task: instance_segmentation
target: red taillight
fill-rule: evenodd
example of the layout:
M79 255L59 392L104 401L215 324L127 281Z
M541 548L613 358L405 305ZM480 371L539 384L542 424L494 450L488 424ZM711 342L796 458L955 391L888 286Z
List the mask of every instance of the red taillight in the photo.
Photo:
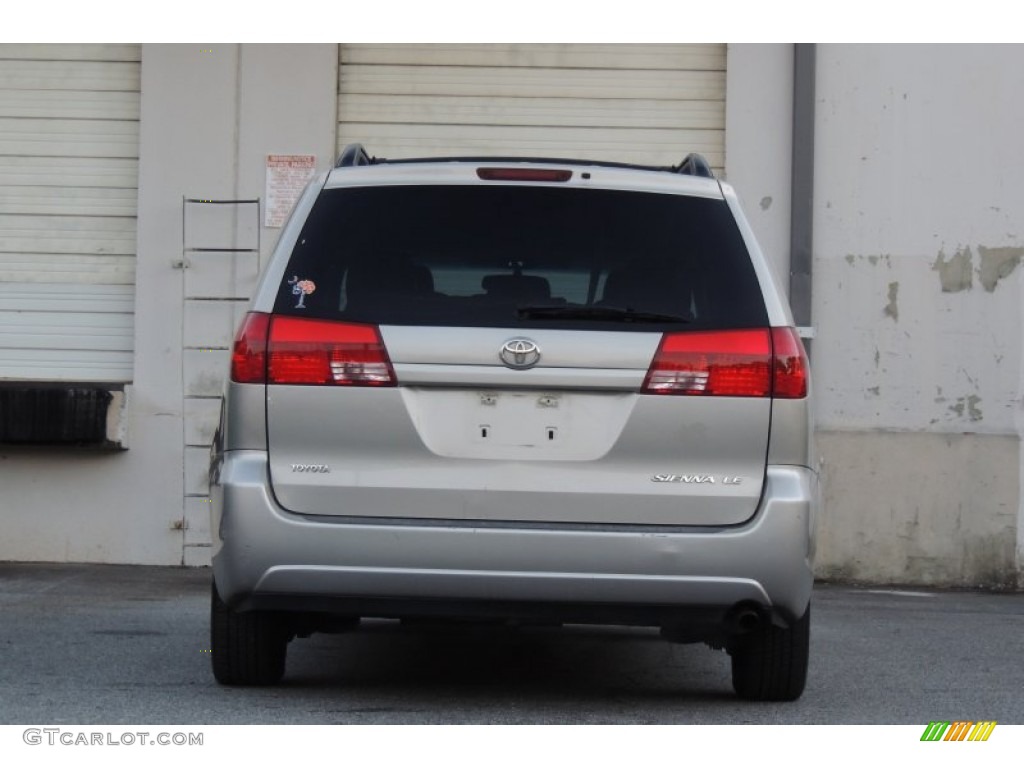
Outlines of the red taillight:
M237 334L234 344L231 368L231 380L241 383L266 383L266 354L268 330L270 318L268 314L252 312L247 315Z
M700 395L797 399L807 396L808 362L801 340L793 327L766 329L670 333L664 336L646 377L642 392L656 394Z
M771 394L771 343L768 329L745 330L669 333L664 336L646 377L642 391L654 394L703 395L749 397L765 397Z
M477 175L481 180L498 181L563 182L570 180L572 176L572 170L528 168L477 168Z
M807 393L809 365L805 350L796 330L790 327L771 328L773 351L773 396L777 398L796 399L806 397Z
M274 384L295 384L361 386L394 386L396 379L378 330L376 326L303 318L276 316L271 319L268 346L267 382Z

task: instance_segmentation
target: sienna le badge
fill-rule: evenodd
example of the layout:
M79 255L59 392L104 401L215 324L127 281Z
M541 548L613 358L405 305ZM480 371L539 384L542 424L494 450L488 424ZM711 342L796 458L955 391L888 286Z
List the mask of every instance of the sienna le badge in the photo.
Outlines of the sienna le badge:
M305 296L313 293L316 288L313 281L306 279L300 280L296 275L287 283L292 286L292 294L299 297L298 301L294 308L306 308L304 302Z

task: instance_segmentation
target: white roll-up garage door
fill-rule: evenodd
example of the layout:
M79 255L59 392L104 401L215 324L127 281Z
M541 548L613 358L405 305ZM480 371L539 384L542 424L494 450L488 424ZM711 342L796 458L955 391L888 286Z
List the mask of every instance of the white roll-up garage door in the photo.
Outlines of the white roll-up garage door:
M381 157L410 157L487 154L579 158L665 166L679 163L688 152L701 152L718 172L724 167L726 52L725 45L362 45L341 45L340 57L338 145L361 142L369 154Z
M140 92L140 45L40 45L0 44L0 380L87 382L127 382L132 380L133 325Z

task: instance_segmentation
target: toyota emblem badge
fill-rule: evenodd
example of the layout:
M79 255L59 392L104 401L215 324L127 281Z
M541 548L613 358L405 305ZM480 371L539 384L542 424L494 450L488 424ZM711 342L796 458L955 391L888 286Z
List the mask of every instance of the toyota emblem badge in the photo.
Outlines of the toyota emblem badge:
M499 353L499 358L507 367L518 370L528 369L536 365L540 358L540 350L537 344L530 339L522 338L513 338L504 343Z

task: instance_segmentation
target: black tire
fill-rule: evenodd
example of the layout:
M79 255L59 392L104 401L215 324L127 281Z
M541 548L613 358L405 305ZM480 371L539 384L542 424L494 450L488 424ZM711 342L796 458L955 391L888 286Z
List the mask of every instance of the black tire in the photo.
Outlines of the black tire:
M213 583L211 593L211 652L213 672L218 683L229 685L273 685L280 681L284 674L287 646L290 636L284 623L275 614L264 612L234 612L225 605Z
M809 657L810 619L810 605L802 617L786 629L769 624L739 639L731 654L733 688L738 696L744 699L756 701L794 701L800 697L805 687Z

